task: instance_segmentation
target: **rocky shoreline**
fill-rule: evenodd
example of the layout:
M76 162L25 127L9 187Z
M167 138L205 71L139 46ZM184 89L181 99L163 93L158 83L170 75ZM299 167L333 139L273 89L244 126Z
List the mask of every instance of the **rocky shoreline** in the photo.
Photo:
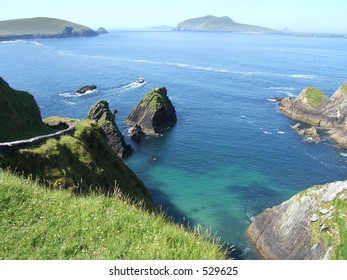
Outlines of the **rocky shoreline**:
M344 226L346 231L347 219L347 210L345 206L347 197L347 181L341 181L313 187L294 196L289 200L277 206L266 210L261 214L255 217L247 230L247 234L255 245L257 250L264 259L272 259L279 260L290 259L294 260L315 259L340 259L340 246L345 237L341 231Z
M279 111L293 119L316 127L320 127L326 129L328 134L336 143L340 148L347 148L347 83L344 83L329 99L321 90L309 87L304 89L296 99L288 98L278 99Z

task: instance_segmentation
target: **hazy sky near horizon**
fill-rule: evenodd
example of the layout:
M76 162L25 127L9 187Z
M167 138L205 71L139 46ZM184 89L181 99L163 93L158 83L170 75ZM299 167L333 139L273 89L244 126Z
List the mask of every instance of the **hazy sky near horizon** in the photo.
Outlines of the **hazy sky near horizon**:
M263 26L279 30L287 27L293 31L306 32L347 33L347 0L341 0L225 0L177 0L173 1L157 0L128 0L124 1L112 0L35 0L28 1L24 0L10 0L2 2L0 12L0 20L42 16L53 17L67 20L86 25L94 29L102 26L109 29L138 29L162 25L174 26L185 19L207 15L228 16L236 22Z

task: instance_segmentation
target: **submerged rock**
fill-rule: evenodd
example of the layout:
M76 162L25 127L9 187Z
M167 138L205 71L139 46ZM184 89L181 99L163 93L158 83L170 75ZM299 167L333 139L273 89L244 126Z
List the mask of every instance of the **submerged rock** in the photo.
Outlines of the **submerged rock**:
M266 259L332 259L345 258L344 253L340 251L342 247L341 243L347 236L345 236L345 229L341 228L341 224L343 224L347 221L346 217L340 216L346 214L347 210L340 198L347 193L347 181L341 181L313 187L294 196L289 200L279 205L267 210L254 218L247 232L260 254ZM322 209L328 209L332 205L337 205L336 211L328 211L332 218L327 219L326 215L322 214ZM324 223L317 222L320 218L324 218Z
M128 156L133 152L131 146L125 143L124 137L119 130L117 125L115 122L115 114L110 111L108 101L99 101L91 108L86 117L86 119L94 120L100 125L104 132L108 140L108 144L112 149L119 157L123 157Z
M167 90L164 86L160 88L156 88L152 90L148 93L145 96L140 102L132 111L126 120L126 124L130 126L138 125L145 134L150 135L154 135L168 128L175 126L176 122L177 122L176 111L167 95Z

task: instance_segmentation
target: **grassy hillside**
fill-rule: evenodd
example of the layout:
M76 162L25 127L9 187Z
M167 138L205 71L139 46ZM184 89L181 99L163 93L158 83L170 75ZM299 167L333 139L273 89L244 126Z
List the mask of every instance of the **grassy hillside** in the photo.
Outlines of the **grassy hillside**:
M11 173L0 171L0 259L220 259L224 257L219 247L200 235L189 232L181 227L170 222L160 214L149 213L134 206L127 202L96 195L86 197L73 195L65 191L50 190L32 181L12 175Z
M54 18L40 17L35 18L29 18L0 21L0 36L4 37L9 36L21 36L26 35L43 36L62 35L66 27L72 28L72 32L76 34L86 34L88 33L96 35L98 34L88 27L71 22Z
M154 207L151 197L143 183L135 174L111 149L107 144L107 140L100 126L94 121L86 120L84 121L76 121L74 135L68 135L62 136L59 140L51 139L39 147L32 149L21 149L15 154L0 161L0 167L6 168L8 166L13 170L38 178L52 188L69 189L76 193L89 193L97 190L105 194L113 193L117 187L122 193L131 197L137 201L143 200L147 206ZM56 118L47 121L58 122Z
M186 20L178 24L174 29L180 31L195 31L218 32L240 32L261 33L279 33L278 31L271 29L263 27L252 25L236 23L228 17L224 16L225 17L217 17L209 15L207 16L196 18Z
M24 139L43 134L47 134L52 132L52 130L42 122L40 111L32 95L28 92L13 90L0 76L0 142L12 141L22 139Z

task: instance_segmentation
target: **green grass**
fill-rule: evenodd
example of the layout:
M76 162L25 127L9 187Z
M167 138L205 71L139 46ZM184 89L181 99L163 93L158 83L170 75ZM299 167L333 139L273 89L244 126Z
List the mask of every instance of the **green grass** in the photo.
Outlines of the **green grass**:
M42 122L40 111L33 97L30 93L23 91L19 91L12 89L0 76L0 142L4 142L25 139L44 134L52 133L52 129L50 128Z
M162 107L166 107L168 102L167 92L166 88L155 88L146 94L144 98L141 100L140 104L142 104L150 111L154 112L162 108Z
M311 240L312 244L319 243L323 240L326 248L332 247L332 253L329 259L347 260L347 227L346 229L347 221L347 201L336 198L332 201L323 203L320 207L320 209L330 209L333 205L334 209L334 213L331 219L324 219L322 214L318 210L315 214L319 216L320 218L317 222L311 223L309 229L312 235L312 239ZM321 224L322 222L329 228L326 232L320 232ZM318 189L322 186L316 186L308 190L311 190L315 188ZM301 196L306 194L306 191L303 191ZM316 199L319 197L314 197L312 198Z
M308 88L307 88L305 92L308 103L312 108L317 108L325 98L325 96L324 92L320 90L315 88L310 87Z
M335 256L336 259L345 260L347 259L347 219L343 218L338 215L336 217L336 222L338 226L339 230L339 235L340 243L338 247L337 245L337 248ZM346 213L347 206L347 202L341 200L337 203L336 207L339 212L342 212Z
M51 18L43 17L38 17L34 18L30 18L18 19L12 20L0 21L0 36L14 36L31 34L32 35L55 35L60 34L64 31L65 27L73 27L73 32L81 32L86 29L90 29L88 27L63 20Z
M200 235L172 223L161 214L147 212L131 204L126 199L122 200L97 195L87 196L75 196L68 192L48 189L30 180L16 176L8 172L0 171L0 259L109 259L221 259L225 258L219 247L206 237Z
M76 121L74 135L68 135L62 136L59 140L53 139L48 140L44 144L37 148L31 149L22 149L11 156L0 161L0 167L6 168L8 167L19 172L23 172L27 176L32 175L48 185L52 188L65 189L69 189L76 193L88 193L92 191L99 191L105 194L113 193L117 186L122 193L130 196L136 201L143 201L148 207L154 207L151 197L142 181L134 173L118 156L113 153L111 149L107 144L107 140L102 130L98 124L93 121L86 120L84 121ZM49 121L59 122L57 117L56 117Z

